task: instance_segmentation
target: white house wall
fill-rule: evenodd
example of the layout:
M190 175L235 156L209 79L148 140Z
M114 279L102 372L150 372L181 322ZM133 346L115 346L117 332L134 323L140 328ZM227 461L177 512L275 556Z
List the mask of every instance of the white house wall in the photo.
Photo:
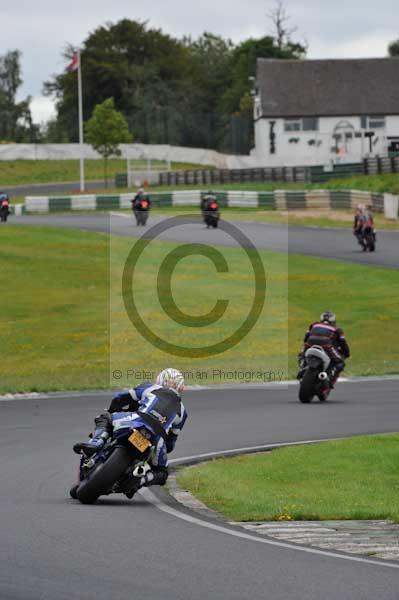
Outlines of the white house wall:
M335 143L333 136L334 130L339 123L346 122L353 126L353 132L365 132L360 125L360 117L356 116L348 117L319 117L319 131L284 131L284 119L272 119L262 118L255 123L255 146L252 155L259 166L302 166L338 163L358 162L367 156L386 155L388 147L387 136L399 136L399 116L387 116L385 128L375 129L374 144L370 155L368 138L353 138L346 141L346 149L344 142L339 142L340 152L339 156L331 150ZM274 131L275 154L270 154L270 124L271 120L275 121ZM298 143L289 142L294 138L299 138ZM313 144L308 143L313 140Z

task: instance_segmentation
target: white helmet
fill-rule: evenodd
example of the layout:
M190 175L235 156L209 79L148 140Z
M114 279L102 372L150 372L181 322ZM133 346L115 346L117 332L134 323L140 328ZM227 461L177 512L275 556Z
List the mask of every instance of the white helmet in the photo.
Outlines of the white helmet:
M156 382L159 385L170 388L175 389L179 394L183 392L185 385L184 377L180 371L176 369L172 368L167 368L162 371L157 375Z

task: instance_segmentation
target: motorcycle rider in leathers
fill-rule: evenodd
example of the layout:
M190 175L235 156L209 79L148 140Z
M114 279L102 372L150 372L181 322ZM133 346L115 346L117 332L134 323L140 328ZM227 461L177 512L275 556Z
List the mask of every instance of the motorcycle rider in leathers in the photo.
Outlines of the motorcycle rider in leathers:
M303 362L306 350L314 345L321 346L329 357L331 361L329 369L331 388L335 384L340 374L344 370L345 364L344 359L350 358L350 349L342 329L336 326L336 315L330 311L325 311L320 315L320 320L310 325L304 337L304 346L302 351L299 355L299 362L300 370L298 374L298 379L302 375L304 363Z
M356 209L353 226L353 233L357 239L359 244L364 248L363 237L366 229L369 227L374 231L374 221L371 212L367 209L365 205L359 204Z
M177 438L185 423L187 417L187 413L181 399L181 395L184 389L184 378L180 371L169 367L158 374L155 384L147 382L127 391L117 394L112 400L108 411L95 418L95 431L88 440L75 444L73 448L76 453L90 456L101 449L114 430L121 426L136 413L149 427L155 435L154 442L154 449L148 462L151 469L141 478L133 477L126 494L130 499L140 487L165 484L168 477L168 463L167 454L174 449Z

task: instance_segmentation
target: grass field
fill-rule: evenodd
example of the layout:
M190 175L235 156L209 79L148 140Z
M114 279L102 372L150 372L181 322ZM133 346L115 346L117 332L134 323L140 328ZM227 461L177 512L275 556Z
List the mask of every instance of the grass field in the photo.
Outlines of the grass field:
M217 460L179 471L177 480L180 486L188 490L210 507L234 521L264 521L359 519L390 519L399 523L399 469L398 456L399 434L389 434L354 438L318 444L281 449L266 453Z
M13 161L0 161L0 187L40 183L79 181L79 160L15 160ZM382 192L399 193L399 174L387 174L383 175L357 176L347 178L331 180L324 184L313 184L274 182L267 182L261 183L251 182L236 184L231 184L217 185L218 189L237 189L259 191L267 191L277 189L307 189L311 188L356 189ZM103 180L103 160L85 160L85 176L87 180ZM108 160L108 177L113 180L117 173L124 173L126 169L126 160L113 158ZM173 170L182 170L200 168L209 169L211 166L175 162L171 164ZM205 185L196 185L195 188L208 189L210 184ZM193 184L185 187L192 190ZM186 189L183 185L177 189ZM153 187L154 191L161 188Z
M260 251L267 275L267 301L257 325L245 340L229 351L212 358L171 357L144 340L128 321L121 298L120 275L132 242L127 238L114 238L110 254L108 237L103 234L51 228L15 226L1 228L0 256L2 267L0 288L3 308L0 319L2 343L2 372L0 391L18 391L95 388L132 384L128 369L155 371L167 363L175 364L189 373L188 383L243 381L234 371L283 372L284 378L296 373L296 356L306 327L325 308L334 308L351 344L353 357L348 363L348 374L364 375L398 373L399 363L397 298L399 290L399 272L381 268L372 268L307 257L289 255L288 261L288 299L287 294L287 255ZM139 312L155 331L166 338L188 346L217 341L233 330L245 317L253 297L252 278L245 255L238 249L218 248L229 265L230 273L215 275L214 266L204 257L185 258L176 267L172 281L172 289L177 305L189 314L200 315L211 310L218 298L229 298L231 302L223 318L212 327L192 329L178 326L165 317L156 297L156 276L160 263L177 244L170 242L151 243L151 252L144 253L135 282ZM215 375L213 370L233 373L233 379ZM111 374L117 368L124 376L113 380ZM249 381L260 381L255 374ZM287 322L287 301L290 316Z
M79 181L80 175L80 165L79 160L17 160L13 161L0 161L0 187L33 184L61 182L72 182ZM84 161L85 173L85 178L87 181L98 180L103 180L104 176L104 167L103 160L88 159ZM108 178L113 181L116 173L126 173L126 159L120 159L112 158L108 160ZM173 170L184 170L198 168L198 165L194 165L189 163L172 163Z

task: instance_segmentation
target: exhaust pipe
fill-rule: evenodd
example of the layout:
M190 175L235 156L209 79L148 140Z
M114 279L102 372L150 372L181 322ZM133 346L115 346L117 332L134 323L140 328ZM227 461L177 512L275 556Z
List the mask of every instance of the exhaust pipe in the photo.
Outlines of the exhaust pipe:
M328 379L328 374L325 372L320 372L318 376L319 380L320 380L324 381Z

